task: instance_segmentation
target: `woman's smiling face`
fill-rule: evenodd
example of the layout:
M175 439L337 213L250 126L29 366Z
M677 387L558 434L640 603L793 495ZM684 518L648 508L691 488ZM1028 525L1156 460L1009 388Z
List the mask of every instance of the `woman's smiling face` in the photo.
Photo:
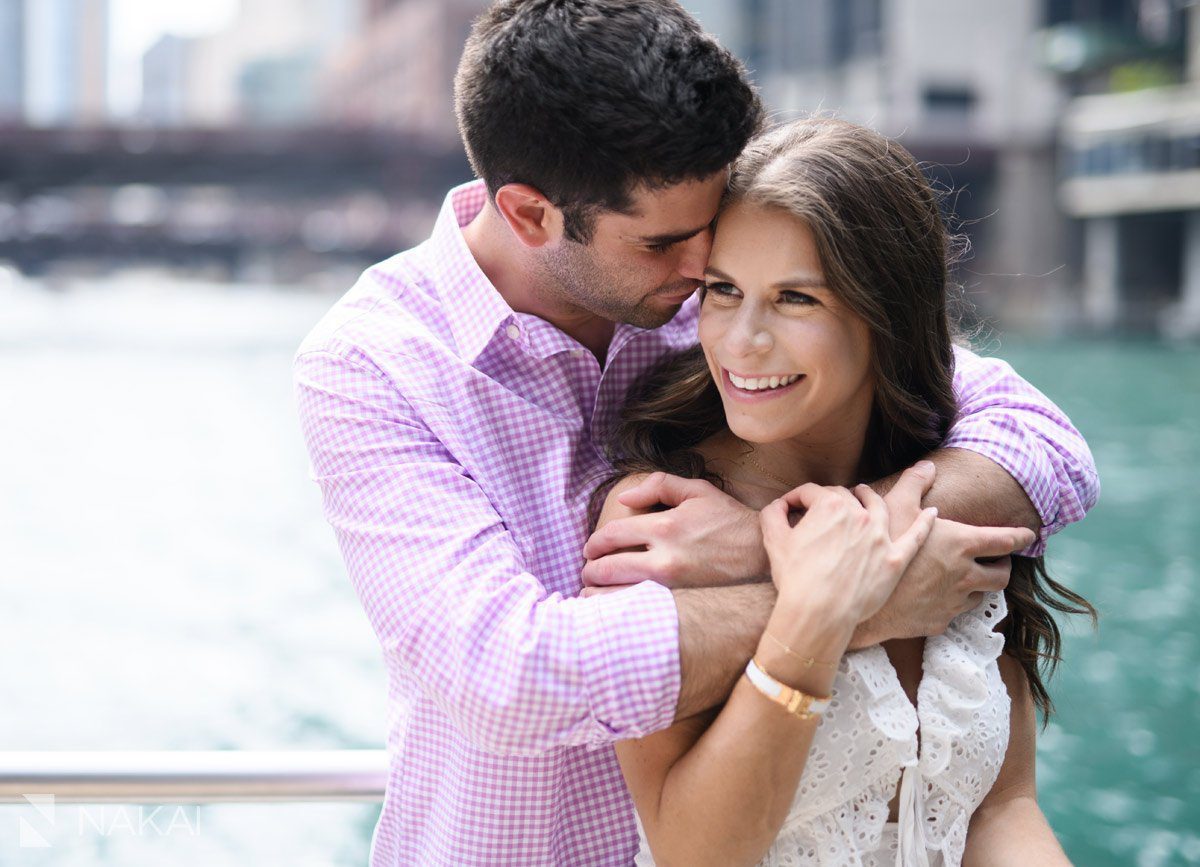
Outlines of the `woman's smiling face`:
M759 443L790 441L802 446L825 447L863 442L874 392L870 372L870 336L868 326L826 287L822 264L811 232L804 222L782 210L741 203L732 205L720 214L705 279L705 295L700 313L699 338L711 373L719 388L730 430L744 441Z

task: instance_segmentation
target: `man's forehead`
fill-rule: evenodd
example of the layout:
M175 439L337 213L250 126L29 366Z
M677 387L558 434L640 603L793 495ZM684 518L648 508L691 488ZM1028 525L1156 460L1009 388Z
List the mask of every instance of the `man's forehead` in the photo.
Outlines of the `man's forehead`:
M656 188L640 186L631 191L632 207L626 212L611 215L621 234L636 240L658 243L673 240L684 240L709 227L716 216L727 180L727 173L723 171L703 179L685 181L674 185Z

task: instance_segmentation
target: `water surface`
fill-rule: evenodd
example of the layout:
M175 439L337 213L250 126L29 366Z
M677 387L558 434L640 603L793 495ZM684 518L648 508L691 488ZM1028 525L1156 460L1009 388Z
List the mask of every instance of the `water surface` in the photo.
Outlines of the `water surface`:
M378 748L384 740L385 680L373 636L348 583L307 468L291 398L290 359L300 338L334 299L270 288L202 286L147 274L59 289L0 282L0 486L0 750ZM1041 801L1070 855L1080 866L1200 864L1200 643L1196 638L1200 480L1200 351L1134 342L1005 343L998 350L1066 409L1092 442L1104 485L1101 504L1087 521L1056 538L1049 555L1053 572L1095 602L1104 616L1099 633L1068 625L1066 660L1052 686L1060 711L1039 742ZM0 807L0 864L61 865L364 864L377 805L211 805L199 808L199 835L79 832L75 808L60 808L51 850L18 849L18 821L29 808Z

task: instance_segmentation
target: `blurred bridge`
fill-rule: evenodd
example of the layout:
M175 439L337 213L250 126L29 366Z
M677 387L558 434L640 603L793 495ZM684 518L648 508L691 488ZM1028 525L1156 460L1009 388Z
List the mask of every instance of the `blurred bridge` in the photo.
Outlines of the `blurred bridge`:
M33 272L63 258L152 259L174 262L216 261L232 265L249 251L284 257L292 250L318 255L375 259L389 254L421 237L446 189L473 176L461 149L400 132L369 128L311 127L151 128L147 127L39 128L0 125L0 255Z
M116 186L135 183L164 186L227 185L309 194L334 193L364 189L384 191L392 195L438 195L447 185L471 176L464 153L408 134L376 129L328 127L275 128L264 127L192 128L106 127L84 128L35 128L0 125L0 188L21 199L48 189Z

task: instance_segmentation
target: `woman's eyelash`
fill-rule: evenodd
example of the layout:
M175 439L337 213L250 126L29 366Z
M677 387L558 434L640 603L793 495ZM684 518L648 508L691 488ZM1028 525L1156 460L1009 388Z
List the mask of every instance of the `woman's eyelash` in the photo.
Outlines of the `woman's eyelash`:
M651 244L646 247L650 252L657 253L665 253L673 247L675 242L667 242L665 243Z
M779 293L778 299L786 304L800 306L818 306L821 302L812 295L794 290L784 290ZM726 281L718 281L702 284L702 292L706 295L711 294L725 298L733 298L740 295L740 290L734 285Z

